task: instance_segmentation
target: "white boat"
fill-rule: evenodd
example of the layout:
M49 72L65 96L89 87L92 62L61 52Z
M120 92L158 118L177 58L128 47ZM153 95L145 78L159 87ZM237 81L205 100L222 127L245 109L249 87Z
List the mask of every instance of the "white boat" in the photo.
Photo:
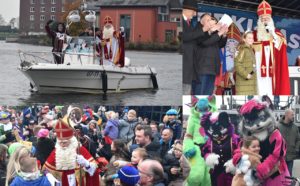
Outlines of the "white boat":
M96 94L110 92L119 92L124 90L145 89L157 89L158 87L156 77L156 70L148 66L130 66L120 67L112 65L100 65L92 62L95 60L91 55L70 53L65 53L64 64L55 64L41 57L37 54L33 54L20 52L21 65L17 68L30 80L31 88L35 91L42 94L49 93L89 93Z
M130 66L128 62L127 66L125 57L125 67L119 67L110 63L104 65L100 65L100 59L96 59L94 51L96 42L95 35L90 39L81 37L75 38L67 37L67 46L62 54L58 54L64 56L63 64L54 64L53 60L47 60L41 56L44 55L37 53L32 53L20 52L21 65L17 68L30 80L31 88L39 93L91 93L95 94L104 93L112 91L117 92L125 90L146 89L158 89L158 86L156 76L156 70L148 66ZM67 27L80 20L80 16L78 10L72 10L67 17ZM93 24L95 29L95 20L96 22L95 12L86 10L83 11L86 13L85 19ZM83 3L83 7L87 7Z

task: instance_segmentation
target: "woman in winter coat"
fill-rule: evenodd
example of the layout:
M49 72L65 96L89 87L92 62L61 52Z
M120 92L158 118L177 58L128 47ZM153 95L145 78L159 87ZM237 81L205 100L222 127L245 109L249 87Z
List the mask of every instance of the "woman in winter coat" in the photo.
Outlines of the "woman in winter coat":
M246 31L243 36L243 40L239 46L238 47L238 54L235 58L234 60L235 64L236 78L236 94L239 95L256 95L257 93L257 80L255 72L255 65L256 63L255 58L255 54L252 45L254 41L253 37L253 33L250 31Z

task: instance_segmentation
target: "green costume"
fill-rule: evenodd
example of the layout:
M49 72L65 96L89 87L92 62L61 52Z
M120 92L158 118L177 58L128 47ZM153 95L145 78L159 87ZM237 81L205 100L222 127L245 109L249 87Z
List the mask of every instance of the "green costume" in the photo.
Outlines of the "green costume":
M183 146L183 151L185 155L188 159L191 168L189 176L187 179L187 186L211 186L211 181L209 172L210 168L206 166L205 161L201 154L200 146L204 145L207 139L203 136L201 136L199 131L201 127L200 121L203 114L207 111L215 112L216 110L215 101L215 97L212 97L209 102L208 98L200 99L197 103L191 110L191 115L189 116L186 134L184 139Z

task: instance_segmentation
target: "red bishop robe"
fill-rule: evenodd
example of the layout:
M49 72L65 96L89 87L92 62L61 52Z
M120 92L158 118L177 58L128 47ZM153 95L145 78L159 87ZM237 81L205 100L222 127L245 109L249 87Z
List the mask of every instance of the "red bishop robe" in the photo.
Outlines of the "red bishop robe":
M273 95L290 95L290 89L289 72L288 68L287 51L287 46L286 41L282 33L277 29L276 28L275 32L278 37L279 40L280 38L280 44L278 50L273 42L274 41L258 41L257 38L257 32L255 29L254 34L254 42L253 47L256 51L260 51L262 55L261 59L265 59L264 53L263 50L264 46L270 46L271 52L270 59L270 63L272 67L273 68L265 69L262 64L261 67L257 67L257 68L261 68L262 76L263 76L265 71L269 70L269 73L272 78L272 89Z
M91 176L81 168L80 168L78 164L76 162L76 168L73 170L56 170L55 155L55 153L56 149L54 149L49 156L46 161L43 168L48 170L54 177L60 181L62 186L69 186L68 179L68 175L73 174L75 173L76 181L76 185L78 186L79 185L80 175L80 171L81 173L81 186L100 186L99 173L101 172L97 168L93 176ZM80 154L81 155L87 160L90 162L97 164L93 157L91 155L86 149L85 147L81 146L79 150Z
M114 31L112 39L103 39L103 34L101 34L99 38L101 41L98 46L98 51L100 55L100 64L103 64L103 59L109 60L113 62L116 66L117 65L121 67L124 67L125 59L125 40L124 33L116 31ZM118 42L118 46L115 46L116 43L112 41L116 40Z

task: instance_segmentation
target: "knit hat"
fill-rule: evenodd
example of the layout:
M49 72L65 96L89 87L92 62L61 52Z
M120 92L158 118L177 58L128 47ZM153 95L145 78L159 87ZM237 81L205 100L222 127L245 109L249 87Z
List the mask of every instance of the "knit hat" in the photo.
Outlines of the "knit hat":
M49 130L45 129L40 129L37 135L39 138L43 137L47 137L49 134Z
M140 178L138 170L135 167L131 166L125 166L121 168L118 172L118 176L121 182L122 182L130 186L133 186L137 184Z
M9 112L1 111L0 112L0 120L10 119L11 115Z
M27 109L26 107L23 111L23 116L25 116L32 113L31 112L31 111L29 107Z
M179 113L174 109L169 109L166 113L166 115L177 115Z

